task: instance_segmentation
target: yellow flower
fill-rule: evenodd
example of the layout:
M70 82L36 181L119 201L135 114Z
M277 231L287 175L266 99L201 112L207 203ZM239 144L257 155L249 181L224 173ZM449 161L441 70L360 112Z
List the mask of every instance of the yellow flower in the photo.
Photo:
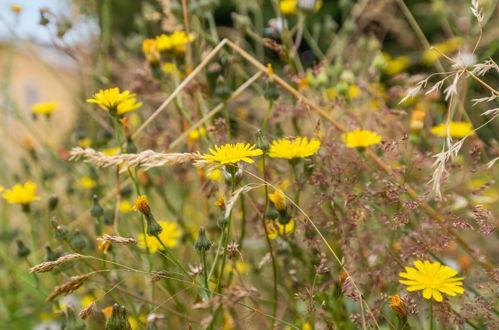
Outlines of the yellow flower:
M356 99L360 97L361 95L361 90L358 85L353 84L351 85L349 85L347 94L349 99Z
M283 225L277 221L267 221L267 230L268 236L270 239L274 239L280 236L289 234L293 232L295 228L295 221L294 219L285 225Z
M269 193L268 196L270 200L271 200L275 207L278 211L282 211L286 210L286 200L284 195L281 190L277 189L274 193Z
M457 122L451 121L449 124L449 133L451 137L458 138L462 138L469 135L473 134L473 128L471 123L465 122ZM432 128L431 131L433 134L441 136L447 136L447 123L443 123L439 125Z
M145 39L142 45L142 49L146 57L147 61L152 63L159 62L160 58L160 56L157 47L157 43L156 39Z
M223 176L221 171L219 170L221 169L215 169L213 170L208 172L206 176L209 179L215 181L221 181L223 180Z
M92 178L85 176L80 179L79 184L82 188L87 189L91 189L95 187L96 185L96 183Z
M434 301L441 302L443 299L441 292L453 296L464 293L464 289L461 287L463 283L463 277L454 277L458 272L449 267L436 262L432 263L428 261L415 260L414 264L416 268L409 267L405 267L406 272L399 273L399 276L408 280L399 280L399 282L408 286L407 291L416 291L423 290L423 297L430 300L433 296Z
M240 274L244 274L248 272L250 270L250 266L245 262L241 260L237 260L237 261L227 264L227 271L232 272L236 271L236 272Z
M357 129L347 133L342 134L342 139L345 144L350 148L363 148L375 144L379 143L381 140L381 136L374 132L367 130L363 130Z
M108 148L101 151L104 155L109 156L115 155L119 154L120 150L120 148L118 147L111 147L113 148Z
M103 110L109 111L111 115L122 115L126 113L134 110L142 106L142 103L137 101L134 94L127 91L120 92L119 88L109 88L111 89L101 90L97 93L93 95L94 99L87 99L86 102L98 104Z
M409 67L410 63L410 59L406 56L399 56L392 59L389 54L384 54L386 65L383 71L389 75L394 75L399 73L402 72Z
M200 127L200 128L192 130L189 134L188 136L191 141L195 141L199 139L200 139L201 136L205 136L206 134L206 130L204 127Z
M4 191L5 188L2 186L0 186L0 193Z
M18 14L19 13L22 11L23 7L19 5L11 5L10 7L12 11L13 11Z
M134 199L134 205L132 209L140 212L147 217L151 216L151 210L149 205L148 202L147 196L143 195L141 195Z
M28 180L24 185L17 184L12 188L5 191L2 196L8 203L13 204L18 204L27 205L31 202L40 198L36 194L36 184Z
M123 200L125 201L121 201L119 205L119 211L123 213L126 213L131 211L132 210L132 206L130 202L127 200Z
M163 228L162 232L158 235L162 242L169 248L174 248L178 243L180 237L182 233L179 227L176 223L172 222L162 221L158 221L159 225ZM155 237L151 237L143 234L138 234L138 246L141 248L146 249L146 243L150 253L153 253L159 250L163 250L163 247Z
M297 13L298 11L297 7L296 6L297 0L281 0L279 4L280 12L285 15L293 15Z
M92 144L92 140L89 138L88 137L78 140L78 145L83 148L87 148L91 146Z
M178 52L183 52L186 44L187 44L195 40L195 36L191 34L187 35L184 31L177 31L170 35L163 34L156 37L156 46L159 52L170 50L173 49Z
M178 73L178 70L175 64L171 62L167 62L163 64L162 67L163 72L167 73L168 74L173 74Z
M32 105L31 109L33 113L43 115L49 116L55 111L56 111L59 106L60 105L56 102L46 102L42 103L37 103L33 105Z
M321 145L321 142L317 139L313 138L309 141L307 137L298 137L292 140L286 139L274 140L271 145L269 152L269 156L273 158L284 158L288 159L299 158L305 158L313 155L317 152Z
M96 300L94 296L90 295L86 294L88 295L83 296L81 299L80 303L82 308L85 308L89 306Z
M463 42L463 39L459 37L454 37L445 41L445 42L433 45L433 47L424 51L422 57L422 62L427 65L431 65L440 58L442 57L441 53L446 54L456 51Z
M250 157L258 156L263 154L261 149L256 148L256 145L253 145L241 143L237 143L235 144L228 144L220 146L216 145L214 147L209 149L211 154L204 154L203 156L206 161L213 163L217 163L221 165L230 164L234 164L243 161L249 163L255 163Z

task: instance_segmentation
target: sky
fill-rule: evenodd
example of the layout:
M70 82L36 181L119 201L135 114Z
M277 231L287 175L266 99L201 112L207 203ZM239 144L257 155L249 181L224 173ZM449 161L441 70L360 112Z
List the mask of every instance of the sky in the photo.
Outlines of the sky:
M68 4L66 0L0 0L0 41L12 37L12 31L16 32L17 36L23 39L33 40L42 43L50 43L50 34L46 27L39 25L40 15L40 8L46 7L57 16L64 15L70 17L71 12ZM65 42L70 43L79 42L83 40L88 39L90 35L96 31L96 26L89 20L81 19L75 23L73 28L64 38ZM19 5L23 7L21 14L15 14L10 7L12 5ZM52 31L54 29L53 23L51 24Z

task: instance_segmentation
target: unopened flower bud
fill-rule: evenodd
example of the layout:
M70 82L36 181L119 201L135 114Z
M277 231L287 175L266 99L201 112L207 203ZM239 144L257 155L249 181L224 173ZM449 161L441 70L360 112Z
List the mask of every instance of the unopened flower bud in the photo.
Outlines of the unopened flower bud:
M152 215L148 217L146 217L147 223L147 232L148 236L157 236L161 233L163 229L160 224L156 221Z
M277 100L279 97L280 96L276 86L275 81L273 77L269 77L269 79L267 81L264 92L264 97L266 100L273 101Z
M223 229L227 226L228 222L228 220L224 215L223 213L218 219L217 223L219 227Z
M48 200L48 207L49 211L52 211L57 207L58 203L59 200L57 195L53 194L51 194Z
M25 258L29 255L31 251L30 250L21 240L17 240L16 242L17 246L17 256L20 258Z
M93 204L90 210L90 213L92 217L97 219L103 216L104 212L104 210L100 204L99 205L98 197L97 195L93 195Z
M195 243L195 249L200 252L204 252L210 249L212 243L207 239L204 226L199 229L199 233L198 238Z
M55 239L60 240L66 240L69 234L69 230L63 225L59 224L55 216L50 219L51 224L54 229L54 235Z
M47 244L46 246L45 244L46 254L45 259L44 259L46 262L53 261L57 260L61 255L60 251L55 251Z
M229 98L232 92L232 91L229 86L225 83L225 79L221 76L219 76L217 80L217 83L214 92L214 96L215 96L225 101Z
M86 326L84 321L78 317L77 317L75 312L71 306L68 306L63 316L62 325L61 329L70 330L82 330L86 329Z
M111 315L109 319L106 324L106 330L130 330L132 329L130 323L129 324L126 308L123 306L119 306L118 304L114 304L113 306Z
M75 249L77 250L81 250L85 248L87 244L86 240L84 236L80 231L79 229L76 229L73 234L70 241L70 245Z

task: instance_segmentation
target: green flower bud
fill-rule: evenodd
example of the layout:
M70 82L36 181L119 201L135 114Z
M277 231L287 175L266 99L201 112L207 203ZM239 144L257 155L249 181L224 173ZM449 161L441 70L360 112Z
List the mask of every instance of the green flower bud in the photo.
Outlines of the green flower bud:
M67 239L69 235L69 231L64 225L60 225L57 221L56 217L52 217L50 220L51 224L54 229L54 235L55 239L60 240L65 240Z
M114 304L113 306L111 315L109 319L106 324L106 330L130 330L132 329L128 319L126 308L123 306L120 307L118 304Z
M217 84L214 91L214 96L215 96L225 101L229 98L232 93L232 91L228 85L225 82L224 78L220 75L217 80Z
M72 307L68 306L65 313L64 313L62 322L62 326L61 328L65 330L85 330L86 328L85 322L78 317L76 315Z
M27 246L24 245L23 241L19 240L16 241L17 247L17 256L20 258L25 258L29 255L31 251L30 250Z
M92 217L97 219L103 216L104 212L104 210L100 204L99 205L98 197L97 195L93 195L93 204L90 210L90 213Z
M148 215L150 216L146 216L147 224L147 232L148 236L155 236L159 235L162 231L163 229L160 224L156 221L152 215Z
M81 250L85 248L87 245L87 243L85 237L80 231L79 229L76 229L73 234L70 241L70 245L75 249L77 250Z
M51 194L48 200L48 207L49 211L52 211L57 207L58 203L59 200L57 195L53 194Z
M198 238L195 243L194 246L197 251L202 252L209 250L212 244L207 238L206 236L205 229L204 227L200 227L199 232Z
M226 219L223 213L218 219L217 223L219 227L223 229L227 226L228 222L228 219Z
M60 251L55 251L47 244L46 246L45 244L46 253L45 260L46 262L50 261L54 261L58 259L62 254Z
M291 217L288 215L286 210L282 211L277 212L279 213L277 220L278 218L278 222L282 225L285 225L289 223L291 221Z
M276 85L273 77L270 77L267 81L264 92L264 97L266 100L273 101L277 100L279 97L280 96Z

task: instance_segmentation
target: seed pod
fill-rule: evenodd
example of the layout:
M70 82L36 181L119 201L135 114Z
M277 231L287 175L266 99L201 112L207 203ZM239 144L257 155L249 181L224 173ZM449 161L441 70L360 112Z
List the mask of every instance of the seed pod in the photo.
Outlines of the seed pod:
M59 200L57 195L53 194L51 194L48 200L48 207L49 211L52 211L57 207L58 203Z

